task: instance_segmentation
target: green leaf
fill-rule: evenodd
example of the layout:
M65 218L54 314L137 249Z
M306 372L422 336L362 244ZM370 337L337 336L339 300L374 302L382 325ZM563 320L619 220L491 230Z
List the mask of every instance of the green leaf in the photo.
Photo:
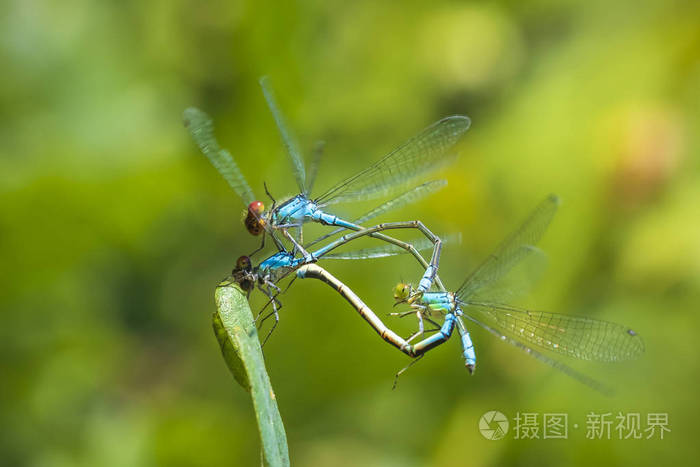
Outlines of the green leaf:
M251 394L262 443L264 464L271 466L289 466L289 458L285 430L279 413L275 396L270 383L252 314L244 291L233 281L229 278L218 284L215 294L217 310L213 315L213 325L215 334L221 348L224 359L229 369L238 383Z

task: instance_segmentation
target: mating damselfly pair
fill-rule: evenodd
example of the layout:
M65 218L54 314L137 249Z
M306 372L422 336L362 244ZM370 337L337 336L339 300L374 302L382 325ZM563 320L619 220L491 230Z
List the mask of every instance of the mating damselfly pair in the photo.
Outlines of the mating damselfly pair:
M358 311L383 339L414 359L412 363L450 338L456 328L460 337L465 364L470 373L476 368L476 355L465 320L475 323L509 343L594 388L605 391L602 385L549 355L563 355L585 360L616 361L635 358L643 352L643 341L634 331L621 325L597 319L521 309L505 303L529 282L527 267L541 259L542 253L536 246L560 204L556 196L548 196L517 230L503 241L493 253L452 292L445 288L437 272L444 240L460 238L437 236L418 219L366 226L367 222L391 211L417 201L445 186L445 180L433 180L405 189L408 183L454 160L456 144L470 125L469 117L453 116L439 120L368 167L336 184L317 197L309 196L315 181L321 151L317 149L308 174L298 144L287 126L267 80L263 77L261 84L265 98L281 135L300 193L278 204L264 188L272 203L269 210L257 199L231 154L220 147L214 136L212 122L204 112L190 107L184 113L185 123L200 148L248 207L244 223L250 234L263 236L260 247L251 254L239 257L233 272L234 278L246 292L258 287L269 299L258 315L260 323L272 315L276 319L263 343L268 339L279 320L279 281L295 272L294 278L316 278L330 285ZM396 316L416 315L419 328L405 340L392 330L348 287L317 263L331 259L369 259L409 252L418 262L422 271L417 286L401 283L394 290L394 302L410 307L407 311L391 313ZM327 209L334 204L387 197L393 194L392 198L352 221L340 217ZM340 254L333 251L362 237L371 237L386 244ZM334 227L331 231L309 242L304 243L303 228L308 221ZM401 241L387 234L396 229L417 229L424 237L413 241ZM270 236L277 251L254 266L251 257L264 248L266 236ZM430 247L433 251L428 262L419 252ZM434 325L435 329L425 329L424 322ZM273 309L265 315L268 304ZM314 246L326 240L325 246ZM327 240L342 233L338 239Z

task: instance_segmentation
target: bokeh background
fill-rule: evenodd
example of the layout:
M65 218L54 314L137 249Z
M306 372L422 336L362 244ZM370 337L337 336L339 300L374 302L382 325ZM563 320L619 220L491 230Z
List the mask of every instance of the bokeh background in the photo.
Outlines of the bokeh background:
M321 283L297 281L283 298L282 322L265 349L269 372L286 426L293 466L660 465L683 465L697 457L700 303L700 174L697 133L700 115L700 12L697 2L666 1L388 2L22 1L4 2L0 9L0 257L2 324L0 328L0 464L42 466L259 465L259 442L250 400L227 371L211 329L214 285L229 272L236 258L258 246L240 224L243 205L191 141L180 120L183 108L196 104L214 116L220 141L234 154L259 197L265 181L279 198L295 191L280 141L256 80L267 73L307 155L317 138L328 142L318 181L319 191L368 164L433 121L452 113L468 114L473 121L456 164L443 174L451 184L437 195L385 220L420 219L437 232L463 232L463 243L445 248L441 275L452 288L550 191L561 195L564 204L542 243L550 264L537 289L520 304L626 323L645 337L646 353L642 360L616 365L576 365L581 370L617 388L617 396L608 399L475 328L472 332L480 361L474 376L466 374L456 340L435 351L408 372L392 392L393 373L407 363L404 356L381 341L342 299ZM324 264L381 314L391 311L391 285L421 273L408 258ZM512 420L520 412L569 414L569 440L485 440L476 428L480 415L498 409ZM670 432L661 440L586 440L587 413L668 413ZM414 322L387 320L407 334ZM261 307L261 296L253 296L252 309Z

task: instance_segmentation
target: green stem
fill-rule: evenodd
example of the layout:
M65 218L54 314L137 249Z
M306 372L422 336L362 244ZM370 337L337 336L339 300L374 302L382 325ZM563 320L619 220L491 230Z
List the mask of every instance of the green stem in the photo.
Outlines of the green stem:
M289 458L285 430L278 409L275 396L264 364L264 360L252 314L245 293L234 281L227 279L218 285L215 294L217 310L213 315L213 328L227 365L237 382L251 394L262 443L264 464L270 466L289 466Z

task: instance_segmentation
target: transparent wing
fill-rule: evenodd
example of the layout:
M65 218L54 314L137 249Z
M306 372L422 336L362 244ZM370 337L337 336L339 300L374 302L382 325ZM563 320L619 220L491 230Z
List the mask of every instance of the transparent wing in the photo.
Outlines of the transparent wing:
M515 265L527 257L535 251L534 247L542 237L553 217L559 204L559 198L554 195L550 195L542 202L537 207L520 227L502 242L497 248L463 283L455 293L461 299L467 300L479 290L495 283L505 276Z
M452 155L448 152L470 126L470 119L465 116L452 116L443 119L430 126L369 167L333 187L315 200L320 204L325 205L354 200L365 200L384 195L392 188L411 179L416 176L442 165Z
M292 134L289 130L278 106L268 77L264 76L259 81L268 106L272 114L282 138L286 151L291 162L298 187L301 193L308 194L305 181L305 170L303 160L300 153L298 145Z
M447 181L443 179L426 182L378 206L354 221L357 224L362 224L383 214L391 210L397 209L413 203L430 195L443 188L447 185Z
M560 371L587 386L599 392L608 396L613 396L613 391L611 388L563 363L539 352L531 347L518 340L512 338L472 316L464 315L465 318L477 324L502 340L522 350L534 358Z
M638 358L644 351L643 341L636 332L620 324L584 317L537 311L531 311L507 305L487 302L467 301L463 310L465 314L495 329L504 335L519 342L578 359L611 362Z
M256 199L251 189L236 163L228 151L221 149L213 133L213 123L209 116L204 112L196 108L191 107L186 109L183 114L184 123L190 132L193 139L200 148L203 154L207 156L212 164L219 172L247 206Z
M332 253L323 256L324 259L339 259L346 260L369 259L393 256L401 254L410 253L405 249L392 244L382 246L353 250L348 252ZM433 248L433 243L428 239L423 237L407 242L414 246L419 251L427 250ZM441 236L444 245L449 244L457 244L461 243L461 233Z
M548 264L548 257L543 251L536 247L527 246L528 252L508 273L498 280L490 283L484 286L469 296L469 300L477 300L494 301L500 303L511 303L516 300L527 295L535 285L541 278Z
M320 164L321 158L324 151L325 145L325 141L317 141L314 147L312 154L312 159L307 176L306 182L307 184L307 194L312 192L315 182Z
M363 224L370 220L375 218L389 211L400 208L418 201L437 191L447 185L447 180L433 180L425 183L413 188L394 198L376 207L354 221L355 224ZM307 247L322 241L347 229L342 228L338 228L310 242Z

